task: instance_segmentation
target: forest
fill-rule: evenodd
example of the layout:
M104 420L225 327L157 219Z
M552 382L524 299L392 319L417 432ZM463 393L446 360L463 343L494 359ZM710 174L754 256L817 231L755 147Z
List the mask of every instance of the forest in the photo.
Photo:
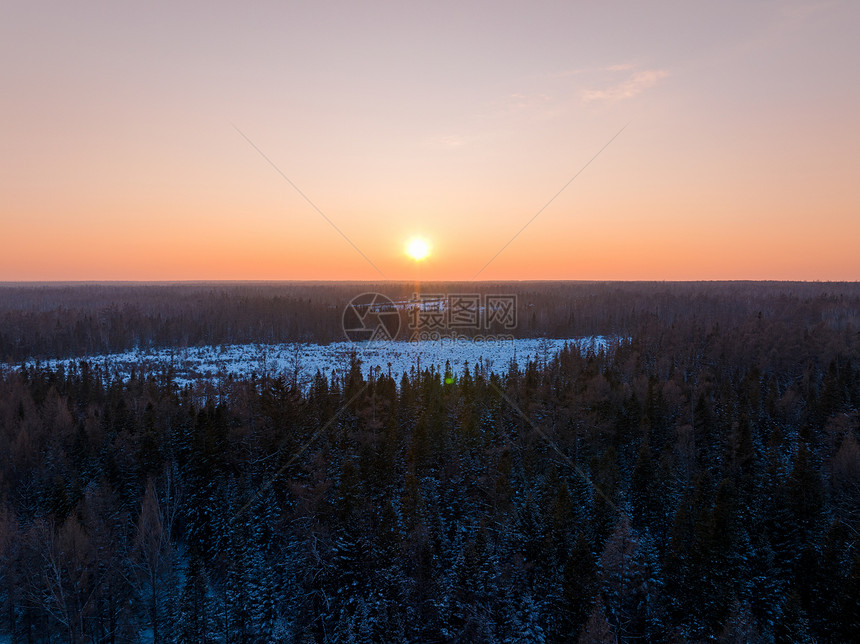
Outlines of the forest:
M81 356L139 346L340 339L340 309L358 291L409 294L410 284L1 285L0 293L0 476L0 642L582 642L858 642L860 634L860 284L799 283L544 283L434 285L438 290L518 293L519 334L567 337L601 332L619 339L595 353L568 349L544 361L510 364L503 377L474 365L458 373L414 370L397 381L382 373L366 375L357 353L341 378L317 374L309 390L298 389L286 375L233 379L207 390L176 386L170 373L140 370L124 381L83 358L67 370L20 364L30 357Z
M740 282L543 282L424 282L419 284L396 282L216 282L185 283L0 283L0 362L16 363L33 358L73 358L144 348L159 348L254 343L310 342L325 343L344 340L341 312L352 298L364 292L379 292L394 300L408 300L414 293L511 294L517 296L517 328L508 332L518 337L549 337L566 338L590 335L629 335L655 324L669 328L677 319L693 319L706 328L718 323L736 325L759 313L774 321L810 326L822 323L860 328L860 283Z

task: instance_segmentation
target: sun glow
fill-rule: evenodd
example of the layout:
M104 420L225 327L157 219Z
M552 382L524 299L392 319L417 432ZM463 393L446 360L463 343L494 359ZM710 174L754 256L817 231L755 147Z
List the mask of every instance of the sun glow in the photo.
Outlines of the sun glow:
M406 254L413 259L417 261L420 261L428 257L430 253L430 246L428 241L419 237L414 237L407 242L406 247Z

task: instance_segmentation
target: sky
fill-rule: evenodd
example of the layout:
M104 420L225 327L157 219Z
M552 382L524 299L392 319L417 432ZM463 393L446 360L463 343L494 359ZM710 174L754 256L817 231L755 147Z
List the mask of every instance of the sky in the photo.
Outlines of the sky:
M860 2L740 2L324 2L51 2L5 0L0 12L0 280L533 280L720 280L725 279L860 280L860 46ZM433 252L419 264L403 252L413 236L426 238Z

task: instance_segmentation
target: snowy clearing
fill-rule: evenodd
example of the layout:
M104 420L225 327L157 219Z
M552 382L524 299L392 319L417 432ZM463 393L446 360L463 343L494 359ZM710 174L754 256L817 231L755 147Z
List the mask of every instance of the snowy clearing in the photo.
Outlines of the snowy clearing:
M603 336L563 339L513 339L478 342L462 339L449 339L415 342L394 341L359 344L340 342L323 345L309 343L249 344L160 349L140 349L114 354L93 356L77 359L57 359L25 363L30 367L37 366L54 369L84 362L126 380L133 371L163 372L172 369L175 383L180 387L202 381L217 383L226 377L243 378L255 375L284 376L306 387L318 371L329 377L342 375L348 370L351 355L355 353L361 361L363 374L368 375L372 369L384 374L390 373L397 381L412 369L434 369L442 374L448 361L453 375L461 375L467 366L470 370L477 364L487 371L501 374L506 373L512 360L522 367L530 360L548 361L566 345L575 346L581 351L605 349L612 341Z

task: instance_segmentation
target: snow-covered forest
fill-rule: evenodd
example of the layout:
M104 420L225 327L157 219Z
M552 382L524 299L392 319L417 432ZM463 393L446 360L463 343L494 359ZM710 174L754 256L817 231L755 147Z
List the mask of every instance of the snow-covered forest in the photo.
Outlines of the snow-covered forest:
M65 311L79 323L53 358L127 348L120 321L147 318L153 339L186 315L178 298L152 313L89 302L57 308L33 295L17 308L4 301L2 341L11 364L0 373L0 641L23 642L844 642L860 640L860 296L855 285L706 285L529 285L520 297L523 325L539 332L559 328L571 337L603 331L623 339L584 350L571 344L549 357L512 362L502 371L475 364L451 372L366 370L356 353L337 374L319 373L304 387L284 373L239 375L208 389L174 381L169 370L139 367L122 378L99 362L27 363L53 341L43 334ZM228 304L210 328L235 329ZM267 341L246 330L233 340ZM313 306L322 321L326 295ZM181 342L153 341L153 345L181 347ZM189 315L189 329L202 319Z
M90 356L85 359L56 359L44 361L26 361L29 368L65 369L80 368L80 363L101 367L104 374L126 381L136 371L142 370L167 377L179 388L189 385L196 391L206 395L231 379L261 376L283 376L299 389L307 392L318 372L336 380L348 373L353 356L360 359L363 371L369 378L383 372L399 382L403 374L427 369L441 374L447 369L456 374L476 366L487 373L506 374L511 362L526 363L531 360L543 364L567 346L583 351L604 349L617 340L597 336L593 337L560 339L528 338L474 342L468 339L425 341L390 341L370 343L335 342L327 344L305 343L290 343L271 345L252 344L136 350L115 354Z

